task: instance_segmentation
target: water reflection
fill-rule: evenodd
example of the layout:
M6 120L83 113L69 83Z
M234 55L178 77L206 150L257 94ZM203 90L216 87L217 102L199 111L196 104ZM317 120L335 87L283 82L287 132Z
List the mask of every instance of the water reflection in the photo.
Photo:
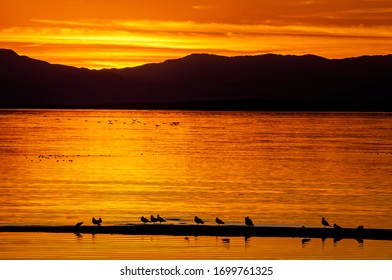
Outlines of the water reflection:
M213 112L98 110L34 110L0 111L0 179L1 183L0 208L1 224L75 225L78 221L90 221L91 217L103 217L104 225L139 224L141 215L161 214L169 224L194 224L194 215L199 215L206 224L213 224L217 216L230 225L243 224L245 216L250 215L255 225L284 225L321 227L320 221L323 216L332 224L354 228L361 224L368 228L391 228L392 172L392 114L301 113ZM132 236L81 235L55 235L61 242L54 242L54 235L38 234L29 236L25 234L1 235L1 256L34 258L31 252L39 251L38 257L79 258L240 258L345 258L378 258L372 248L377 247L382 257L390 256L390 243L369 241L341 240L313 240L303 243L300 239L230 238L230 242L203 237L160 237L160 243L155 239ZM47 248L54 255L44 255ZM28 244L25 251L19 244Z
M329 239L323 240L316 238L309 239L291 238L266 238L254 237L250 238L236 237L213 237L149 236L140 236L93 234L64 234L42 233L0 233L0 259L392 259L392 241L381 241L367 240L366 243L348 239L338 240Z
M196 213L208 224L216 217L222 217L226 224L243 223L243 218L250 214L255 224L275 224L318 226L322 216L345 227L355 227L362 223L367 227L391 228L392 166L390 130L392 126L392 114L341 114L226 112L141 111L102 110L22 110L2 112L0 119L0 160L2 189L0 215L2 224L43 224L58 225L73 224L93 216L103 216L106 225L138 223L141 215L161 213L165 217L178 217L170 223L192 223ZM203 202L194 203L197 196L203 197Z

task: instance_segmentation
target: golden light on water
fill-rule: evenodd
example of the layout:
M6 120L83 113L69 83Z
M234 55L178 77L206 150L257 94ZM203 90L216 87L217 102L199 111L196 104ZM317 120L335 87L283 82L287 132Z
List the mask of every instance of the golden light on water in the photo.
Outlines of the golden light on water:
M217 215L230 224L243 224L244 217L251 215L256 224L273 224L318 226L321 215L346 226L355 227L363 223L373 227L390 227L388 205L390 197L390 156L387 150L379 150L388 146L387 129L376 129L390 123L387 115L368 119L351 115L283 115L248 113L230 113L143 111L37 111L32 113L3 115L0 123L2 127L2 143L10 148L4 150L0 162L7 167L0 175L3 188L2 205L7 205L2 214L2 224L72 225L80 221L90 222L92 217L103 217L103 225L139 223L141 215L160 214L176 223L192 223L195 215L202 217L210 225ZM361 135L365 132L372 137L373 141L364 143ZM379 217L375 220L366 215L370 212ZM10 211L14 213L12 217L6 214ZM372 153L375 148L381 154ZM350 125L350 133L345 127ZM347 205L348 194L351 201Z
M97 260L101 259L106 260L172 260L212 260L227 259L225 260L288 259L354 259L385 260L390 259L392 243L388 241L366 240L362 243L352 240L342 240L334 243L332 239L322 241L320 237L312 239L305 244L301 242L301 238L284 238L254 237L247 239L243 237L222 237L202 236L198 237L170 236L137 236L129 235L83 234L79 235L58 233L0 233L0 259L34 259L43 260L48 259Z
M74 110L4 110L0 115L1 141L2 145L0 158L2 190L0 204L1 225L74 225L80 221L92 226L91 217L102 218L102 226L141 224L140 217L160 214L170 224L194 224L193 217L197 215L202 218L207 226L215 224L215 217L219 217L229 225L243 225L245 216L250 216L256 225L279 225L321 227L321 216L348 229L363 225L367 228L391 228L391 141L389 135L391 124L391 114L309 113L207 112L181 111ZM278 240L272 245L264 238L256 238L247 243L243 238L232 238L230 243L214 237L184 239L176 237L153 237L125 236L85 235L81 238L72 234L49 236L39 235L30 241L29 234L1 233L0 257L18 258L24 249L31 259L39 253L41 258L76 258L177 258L178 250L189 250L182 258L229 258L227 250L244 258L257 258L269 248L278 254L276 258L315 258L319 257L360 258L373 258L378 249L380 259L390 255L389 243L361 249L362 243L349 239L337 244L330 240L323 245L322 240L316 239L303 247L299 239ZM15 245L27 239L28 247ZM299 254L289 257L291 248ZM47 253L47 245L57 249ZM113 248L126 248L122 252ZM162 244L154 238L165 240ZM98 245L91 250L91 244Z

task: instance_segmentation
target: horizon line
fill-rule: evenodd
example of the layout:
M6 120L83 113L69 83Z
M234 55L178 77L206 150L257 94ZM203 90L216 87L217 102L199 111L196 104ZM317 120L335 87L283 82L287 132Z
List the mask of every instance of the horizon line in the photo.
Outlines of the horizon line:
M154 62L150 62L143 64L132 66L127 66L118 68L116 67L91 68L87 67L80 67L68 64L56 63L49 62L49 61L36 58L33 56L22 54L13 49L7 48L0 48L0 51L10 51L14 53L20 57L26 57L30 59L41 61L45 62L51 65L56 65L70 67L78 69L85 69L94 71L107 70L118 70L134 68L142 67L148 65L152 65L164 63L168 61L173 61L183 59L188 57L197 55L212 56L226 58L254 57L271 55L275 56L290 57L305 57L310 56L319 58L327 60L337 60L354 59L364 57L384 57L392 55L392 52L388 54L374 54L370 55L366 54L357 56L349 56L341 58L330 58L323 56L310 53L304 54L290 54L272 53L272 52L256 54L228 55L214 54L216 53L198 52L190 53L187 55L176 58L168 58L160 61Z

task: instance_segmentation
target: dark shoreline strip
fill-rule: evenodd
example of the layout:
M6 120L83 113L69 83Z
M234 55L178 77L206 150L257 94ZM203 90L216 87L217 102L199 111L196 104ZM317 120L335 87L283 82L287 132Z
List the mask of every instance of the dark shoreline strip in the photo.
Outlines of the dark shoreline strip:
M315 228L293 227L267 227L257 226L253 227L239 226L215 226L193 225L129 225L125 226L82 226L77 228L73 226L0 226L0 232L40 232L63 233L79 233L102 234L118 234L141 235L162 235L185 236L233 236L256 237L300 237L315 238L354 239L392 240L392 229L351 229Z

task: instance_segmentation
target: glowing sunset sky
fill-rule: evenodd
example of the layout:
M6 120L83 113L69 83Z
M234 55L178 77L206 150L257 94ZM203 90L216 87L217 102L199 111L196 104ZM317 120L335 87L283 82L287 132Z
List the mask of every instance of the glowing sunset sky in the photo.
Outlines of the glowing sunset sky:
M223 0L147 0L143 1L123 0L59 0L55 1L43 0L2 0L0 4L0 48L10 48L21 54L51 62L90 68L119 67L134 66L151 62L159 62L172 58L178 58L193 53L211 53L230 56L270 53L287 54L314 54L330 58L335 58L392 53L392 0L281 0L277 1L257 0L243 0L239 1Z

